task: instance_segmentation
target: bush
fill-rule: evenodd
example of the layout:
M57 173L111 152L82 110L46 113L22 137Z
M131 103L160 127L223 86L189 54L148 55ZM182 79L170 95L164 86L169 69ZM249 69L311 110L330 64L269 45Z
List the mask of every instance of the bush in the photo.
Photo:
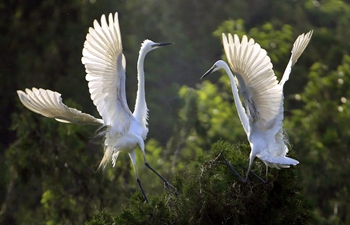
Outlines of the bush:
M244 174L247 169L243 167L248 165L248 157L250 149L249 145L242 145L234 146L226 142L220 141L213 145L211 151L206 151L193 162L183 174L178 174L175 179L174 184L178 189L179 195L166 191L162 195L150 196L150 204L145 204L141 193L134 194L130 200L129 205L125 206L120 213L114 216L105 212L99 212L85 225L134 224L310 224L314 221L311 212L312 208L302 194L302 189L299 185L295 168L280 170L274 169L270 170L267 184L262 183L259 179L251 175L248 182L244 184L225 164L224 156L237 169L240 174ZM253 172L265 177L265 165L256 159L253 166Z

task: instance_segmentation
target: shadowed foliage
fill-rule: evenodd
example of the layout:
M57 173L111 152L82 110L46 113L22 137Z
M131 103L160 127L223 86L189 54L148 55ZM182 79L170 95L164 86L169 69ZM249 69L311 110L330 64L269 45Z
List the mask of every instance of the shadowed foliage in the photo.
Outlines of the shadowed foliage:
M223 141L219 141L213 145L211 150L200 156L190 165L186 171L176 177L174 183L180 192L177 196L172 193L164 192L163 195L150 196L150 204L145 204L142 196L138 193L132 196L128 203L119 214L113 215L104 211L96 212L94 216L86 225L133 224L277 224L312 224L311 206L301 193L301 187L299 186L295 168L281 170L271 169L268 183L265 184L252 175L246 184L242 183L233 172L229 169L223 156L242 174L247 170L243 167L248 163L249 146L245 145L234 146ZM265 165L256 159L253 171L261 176L265 176Z

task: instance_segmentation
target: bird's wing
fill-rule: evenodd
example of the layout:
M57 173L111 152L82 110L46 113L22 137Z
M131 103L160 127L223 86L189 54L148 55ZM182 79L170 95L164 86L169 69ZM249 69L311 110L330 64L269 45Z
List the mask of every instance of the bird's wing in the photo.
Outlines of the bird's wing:
M86 37L86 40L84 44L82 62L85 66L87 75L86 76L92 100L104 121L105 125L109 125L112 133L119 132L123 133L130 124L132 114L127 104L125 90L125 59L122 53L122 44L117 12L115 15L109 14L108 24L105 15L102 15L101 20L101 26L95 19L93 28L89 28L89 32Z
M285 83L289 78L292 68L307 46L312 36L313 32L312 30L308 32L309 33L299 35L295 42L294 41L293 47L291 53L291 57L280 82L280 84L282 88L282 90Z
M314 31L309 31L308 33L299 35L295 42L294 41L293 47L291 51L291 56L289 61L282 78L279 84L281 86L282 92L285 83L289 78L292 68L307 46L312 36L313 32ZM279 137L284 137L283 132L281 128L283 124L283 117L284 119L283 112L284 112L283 99L282 99L280 107L280 114L276 117L275 128L274 132L278 132L276 134L276 141L281 141L277 138ZM282 97L284 97L283 94Z
M50 90L32 88L32 90L26 88L25 92L19 90L17 91L20 101L29 109L37 113L49 118L54 118L60 122L82 124L90 124L103 125L103 121L92 116L88 114L82 112L76 109L68 107L62 102L61 94Z
M232 70L235 74L236 80L237 78L240 92L243 96L247 113L252 121L254 123L258 123L267 129L279 113L282 99L282 92L272 68L272 64L265 50L261 48L259 44L255 43L253 39L248 40L247 36L243 36L241 43L238 36L229 34L227 38L223 33L223 43L227 59Z

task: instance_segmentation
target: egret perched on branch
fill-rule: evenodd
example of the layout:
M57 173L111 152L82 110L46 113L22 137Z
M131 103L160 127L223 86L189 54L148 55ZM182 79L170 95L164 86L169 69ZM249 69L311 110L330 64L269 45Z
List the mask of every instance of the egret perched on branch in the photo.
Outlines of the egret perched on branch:
M104 156L99 166L104 168L110 159L114 167L118 156L121 151L128 152L134 168L137 181L146 202L148 201L138 176L136 165L136 158L134 149L139 146L143 154L145 165L164 181L166 187L174 188L170 183L155 171L148 163L146 158L144 142L148 132L147 122L148 116L148 112L145 97L144 59L147 53L155 49L172 44L167 42L161 43L156 43L147 39L142 43L137 64L138 78L138 88L136 100L135 109L133 113L129 109L126 99L125 86L125 69L126 65L125 58L122 52L122 45L121 36L118 19L118 12L115 15L109 14L107 23L105 15L102 15L100 24L95 20L93 24L93 28L90 28L84 44L82 62L85 66L90 96L98 111L103 119L98 119L88 114L82 112L76 109L67 107L62 101L61 94L48 90L32 88L24 91L17 91L20 101L29 109L46 117L53 118L61 122L81 124L95 124L105 127Z
M306 34L301 34L294 43L291 53L291 57L280 82L278 82L272 68L272 63L265 50L261 48L253 39L249 39L245 35L240 42L238 35L228 34L228 37L222 35L225 52L229 66L222 60L217 61L200 79L220 69L224 69L229 77L234 99L238 114L251 146L251 150L247 174L245 179L237 173L230 164L228 164L233 171L239 176L242 181L247 182L253 161L257 157L265 163L266 167L266 180L267 182L268 167L283 168L288 168L292 165L296 165L300 162L286 156L288 149L283 129L283 114L284 110L283 103L283 86L288 79L292 68L310 41L313 31L311 31ZM245 107L244 108L240 99L239 92L243 98Z

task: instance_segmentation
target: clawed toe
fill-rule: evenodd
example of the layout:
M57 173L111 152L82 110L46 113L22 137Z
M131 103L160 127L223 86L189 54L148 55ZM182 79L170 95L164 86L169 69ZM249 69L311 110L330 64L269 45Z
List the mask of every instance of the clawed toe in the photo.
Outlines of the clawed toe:
M171 193L175 193L173 194L177 195L179 194L175 187L167 181L165 182L164 183L164 189Z

